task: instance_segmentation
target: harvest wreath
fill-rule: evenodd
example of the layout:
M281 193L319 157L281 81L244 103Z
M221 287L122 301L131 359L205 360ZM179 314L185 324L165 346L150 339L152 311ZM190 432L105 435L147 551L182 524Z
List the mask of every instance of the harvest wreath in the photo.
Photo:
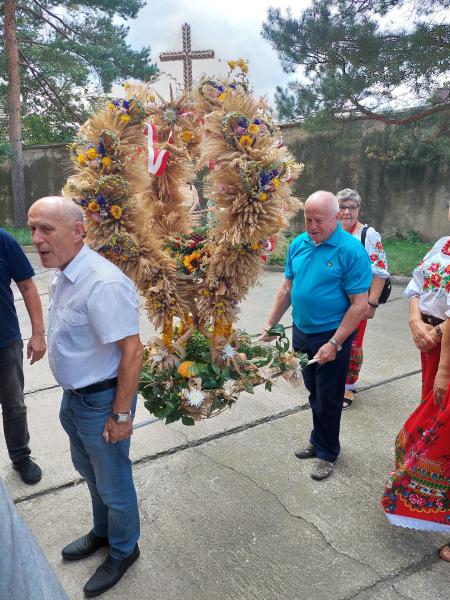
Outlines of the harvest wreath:
M87 243L116 264L133 280L144 298L148 317L161 336L152 339L146 349L140 390L150 411L169 422L180 419L186 424L215 415L235 402L241 390L252 391L254 385L264 384L270 389L272 380L281 374L295 381L306 359L288 352L289 343L280 325L272 333L279 337L274 347L268 346L235 329L239 304L257 281L268 242L286 224L287 217L302 206L291 194L291 184L302 170L284 146L278 129L264 100L256 100L249 91L246 61L229 61L230 71L225 80L203 79L192 95L166 100L146 87L125 85L127 98L109 101L82 126L76 139L70 147L75 173L68 180L63 192L82 206L86 212ZM195 229L185 202L186 183L194 180L195 174L206 166L210 168L211 195L217 214L208 228Z

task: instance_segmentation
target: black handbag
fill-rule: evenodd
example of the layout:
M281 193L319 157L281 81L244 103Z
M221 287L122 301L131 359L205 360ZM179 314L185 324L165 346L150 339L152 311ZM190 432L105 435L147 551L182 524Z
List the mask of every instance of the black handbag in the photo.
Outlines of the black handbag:
M382 304L386 303L391 293L392 286L390 278L385 279L385 280L383 289L378 300L378 304ZM364 226L361 232L361 243L365 249L365 243L367 230L369 226Z

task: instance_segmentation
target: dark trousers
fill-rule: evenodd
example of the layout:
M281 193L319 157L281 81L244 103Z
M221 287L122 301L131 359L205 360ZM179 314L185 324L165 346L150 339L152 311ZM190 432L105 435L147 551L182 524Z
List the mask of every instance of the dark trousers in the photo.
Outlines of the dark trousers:
M309 400L312 411L313 421L313 427L310 438L310 442L314 447L318 458L329 461L335 461L340 451L339 437L343 398L345 390L345 383L348 370L351 346L354 333L344 343L341 351L337 353L335 360L321 365L316 363L307 367L303 373L304 383L309 392ZM334 335L335 330L311 334L307 334L293 326L293 345L294 349L308 354L309 359L313 358L321 346L325 344Z
M23 344L20 340L0 349L0 403L2 407L3 428L8 452L12 461L16 461L30 454L28 425L27 424L27 411L24 400L23 351Z

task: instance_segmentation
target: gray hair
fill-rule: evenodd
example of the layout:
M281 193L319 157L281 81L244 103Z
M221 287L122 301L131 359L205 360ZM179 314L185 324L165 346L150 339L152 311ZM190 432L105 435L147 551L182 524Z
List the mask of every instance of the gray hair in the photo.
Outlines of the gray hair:
M339 201L346 200L350 200L355 202L358 206L358 208L361 204L361 198L358 192L357 191L350 188L345 188L337 193L336 196L338 200Z

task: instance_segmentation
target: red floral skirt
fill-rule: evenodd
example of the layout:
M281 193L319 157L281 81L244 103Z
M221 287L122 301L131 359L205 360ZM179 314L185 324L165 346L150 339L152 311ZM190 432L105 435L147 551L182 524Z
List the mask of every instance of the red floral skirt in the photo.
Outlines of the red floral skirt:
M432 391L435 377L438 368L440 356L441 346L439 343L433 350L426 352L421 352L422 376L422 401L426 398L430 391Z
M410 528L433 531L450 532L450 383L445 398L444 410L434 404L433 391L429 392L425 399L411 415L398 434L395 445L395 469L389 477L381 503L383 509L388 519L392 524Z
M357 382L363 362L363 340L367 324L367 320L362 320L357 329L357 333L351 344L351 349L348 372L347 374L346 385L348 389L352 389L353 385Z

